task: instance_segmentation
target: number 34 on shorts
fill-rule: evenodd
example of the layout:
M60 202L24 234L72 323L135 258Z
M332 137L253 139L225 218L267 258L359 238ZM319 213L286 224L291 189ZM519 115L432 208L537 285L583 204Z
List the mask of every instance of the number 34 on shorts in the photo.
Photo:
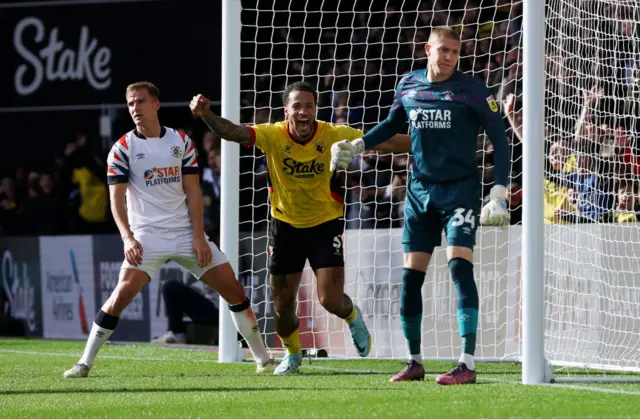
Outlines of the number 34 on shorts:
M472 208L460 207L450 211L443 211L444 219L444 227L447 238L447 246L459 246L471 248L475 247L475 238L476 230L479 222L478 217L480 212Z
M453 212L448 224L453 227L459 227L461 226L470 230L475 230L477 220L475 215L473 209L461 208L456 208Z

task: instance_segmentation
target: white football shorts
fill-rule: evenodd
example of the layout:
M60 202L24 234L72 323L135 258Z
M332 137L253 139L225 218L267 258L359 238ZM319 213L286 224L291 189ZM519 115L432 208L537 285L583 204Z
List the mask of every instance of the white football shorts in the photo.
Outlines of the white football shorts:
M155 234L151 231L139 232L134 234L135 239L141 243L143 250L142 264L138 266L133 266L125 259L120 269L136 269L141 270L148 274L152 281L162 265L171 260L180 265L191 273L195 278L199 279L206 272L214 267L228 262L227 258L219 249L216 245L205 236L207 242L212 252L212 260L209 265L202 267L198 264L193 247L193 233L191 229L183 231L173 232L168 236L165 231L164 234Z

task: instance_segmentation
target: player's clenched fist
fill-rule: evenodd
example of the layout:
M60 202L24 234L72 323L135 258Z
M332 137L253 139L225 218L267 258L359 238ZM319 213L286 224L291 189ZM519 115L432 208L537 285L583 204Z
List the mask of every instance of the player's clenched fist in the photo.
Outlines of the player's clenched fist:
M209 110L210 105L211 101L204 96L200 94L194 96L190 104L190 109L194 115L198 117L202 117L207 110Z
M142 263L143 249L141 243L131 236L130 238L124 240L124 251L127 262L133 266L138 266Z
M360 154L365 150L364 141L360 138L352 141L344 140L333 144L331 148L331 154L330 171L333 171L337 168L346 169L351 163L354 156Z
M505 227L509 225L510 219L510 215L507 208L506 201L506 188L501 185L496 185L491 189L490 196L490 201L483 208L481 212L480 219L481 224L487 226Z

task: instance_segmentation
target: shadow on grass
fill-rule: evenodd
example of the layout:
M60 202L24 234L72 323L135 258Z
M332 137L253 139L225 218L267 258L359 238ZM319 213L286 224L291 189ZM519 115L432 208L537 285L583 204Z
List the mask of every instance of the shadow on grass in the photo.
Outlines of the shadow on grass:
M307 391L317 392L318 391L329 391L334 392L337 388L305 387L301 388L297 387L279 387L270 388L260 387L213 387L209 388L199 387L173 388L98 388L88 389L84 388L54 389L39 389L17 390L0 391L0 395L17 395L60 394L89 394L112 393L177 393L200 392L252 392ZM347 387L343 390L356 391L380 391L380 388L366 387ZM406 391L406 388L399 386L395 388L384 389L395 391Z
M89 379L95 378L102 379L188 379L211 378L229 378L231 374L225 373L196 373L198 374L176 372L172 374L152 375L145 374L137 375L122 374L114 375L103 375L101 374L91 375ZM291 377L316 377L320 378L334 376L361 376L365 375L378 376L383 376L392 375L398 372L384 371L372 371L364 370L360 371L354 370L335 370L328 368L317 369L313 367L300 367L303 369ZM261 374L257 374L252 371L234 373L233 377L237 378L242 377L257 378L269 380L284 380L285 378L275 376L269 373Z
M353 370L344 371L329 369L331 368L323 369L315 369L300 367L304 370L299 372L299 375L310 376L316 376L320 377L325 376L351 376L374 375L393 375L398 372L384 371L371 371L365 370L361 371Z

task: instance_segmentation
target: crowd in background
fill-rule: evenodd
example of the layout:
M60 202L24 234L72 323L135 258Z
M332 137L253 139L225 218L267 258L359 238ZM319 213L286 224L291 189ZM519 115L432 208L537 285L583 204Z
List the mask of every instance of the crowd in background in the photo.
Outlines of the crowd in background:
M591 3L578 0L555 1L547 18L546 139L526 139L522 134L522 20L521 0L404 0L401 11L390 5L376 12L370 1L340 2L340 11L307 12L297 24L298 11L249 13L244 15L242 57L254 57L242 60L242 123L260 123L281 120L284 116L280 95L286 84L302 79L319 88L318 119L368 130L388 113L397 83L404 73L426 66L424 47L431 27L448 24L462 35L460 71L483 78L505 112L505 125L511 145L512 166L509 199L513 224L520 223L521 197L522 141L545 141L547 156L545 187L545 219L551 223L637 221L638 131L638 77L640 40L638 6L613 3L590 10ZM105 165L107 151L91 147L91 140L81 133L52 162L50 170L32 170L27 165L0 181L0 228L3 235L100 233L117 231L109 215ZM383 155L369 152L355 160L346 177L346 216L348 228L401 227L404 193L411 157L407 155ZM241 160L241 230L266 228L268 204L266 165L258 149L244 149ZM212 237L217 237L220 203L221 139L197 126L197 120L190 126L179 127L191 134L198 146L205 208L205 224ZM478 138L478 166L486 192L493 184L492 145L482 134Z

